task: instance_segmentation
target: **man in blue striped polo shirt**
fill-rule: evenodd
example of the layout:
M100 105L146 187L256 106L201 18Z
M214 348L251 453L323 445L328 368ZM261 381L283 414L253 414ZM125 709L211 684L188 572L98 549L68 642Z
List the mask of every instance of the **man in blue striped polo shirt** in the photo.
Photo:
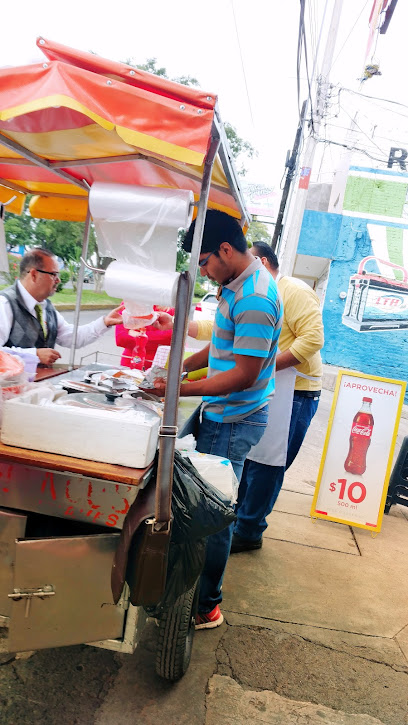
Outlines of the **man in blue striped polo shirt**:
M282 308L275 281L259 260L251 255L241 228L237 220L220 211L211 210L207 212L199 263L201 274L221 285L222 290L210 345L188 358L183 369L189 372L208 366L208 377L203 380L183 383L183 395L203 396L202 418L197 441L197 451L217 455L230 459L239 481L245 459L251 447L261 439L267 423L268 400L274 392L275 361L282 318ZM199 612L195 628L201 629L219 626L224 621L219 606L222 599L221 586L231 544L232 531L231 527L208 538L205 564L200 584ZM195 222L186 234L183 246L186 251L191 251Z

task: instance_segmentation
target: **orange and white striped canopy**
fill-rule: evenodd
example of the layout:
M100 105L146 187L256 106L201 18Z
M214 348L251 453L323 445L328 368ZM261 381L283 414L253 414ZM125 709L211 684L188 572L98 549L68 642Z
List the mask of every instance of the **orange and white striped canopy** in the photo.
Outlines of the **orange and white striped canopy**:
M210 144L213 124L219 122L215 95L170 81L124 64L111 61L39 38L36 43L46 55L45 62L21 67L0 69L0 202L7 202L13 195L17 197L6 209L21 214L26 193L34 195L30 202L30 213L37 217L82 221L86 218L88 189L95 181L133 185L192 190L197 201L199 197L205 158ZM213 169L209 202L210 207L223 210L244 222L248 220L235 174L229 162L227 175L224 160L217 156Z

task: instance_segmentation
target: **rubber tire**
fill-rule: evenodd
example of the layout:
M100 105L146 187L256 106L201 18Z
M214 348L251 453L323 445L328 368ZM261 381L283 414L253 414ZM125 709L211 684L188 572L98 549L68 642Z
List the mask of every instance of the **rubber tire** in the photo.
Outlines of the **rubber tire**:
M156 661L156 673L161 677L172 682L178 681L186 672L190 663L195 627L195 620L198 603L198 581L192 588L178 598L174 604L163 612L160 617Z

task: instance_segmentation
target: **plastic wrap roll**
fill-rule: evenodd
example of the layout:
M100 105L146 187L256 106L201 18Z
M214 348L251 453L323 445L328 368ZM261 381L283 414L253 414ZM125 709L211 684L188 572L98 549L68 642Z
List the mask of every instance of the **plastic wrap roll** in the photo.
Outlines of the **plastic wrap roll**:
M163 272L121 262L112 262L107 269L105 275L105 290L108 295L147 304L174 307L176 298L179 273L175 272Z
M109 222L127 222L170 227L174 229L186 228L191 224L193 210L190 206L194 199L191 191L185 190L154 188L129 185L105 184L96 182L92 185L89 200L91 213L93 218Z
M177 229L188 228L192 219L193 208L192 203L194 199L191 191L110 184L93 183L90 193L90 208L94 223L101 255L150 268L169 270L175 270L177 247Z

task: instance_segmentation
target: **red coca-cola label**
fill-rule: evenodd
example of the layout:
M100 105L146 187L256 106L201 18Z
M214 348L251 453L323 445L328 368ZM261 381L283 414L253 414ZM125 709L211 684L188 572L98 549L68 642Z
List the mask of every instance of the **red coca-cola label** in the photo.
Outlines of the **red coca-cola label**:
M354 424L351 430L351 434L354 434L367 437L371 437L373 428L373 426L368 425L364 426L362 425Z

